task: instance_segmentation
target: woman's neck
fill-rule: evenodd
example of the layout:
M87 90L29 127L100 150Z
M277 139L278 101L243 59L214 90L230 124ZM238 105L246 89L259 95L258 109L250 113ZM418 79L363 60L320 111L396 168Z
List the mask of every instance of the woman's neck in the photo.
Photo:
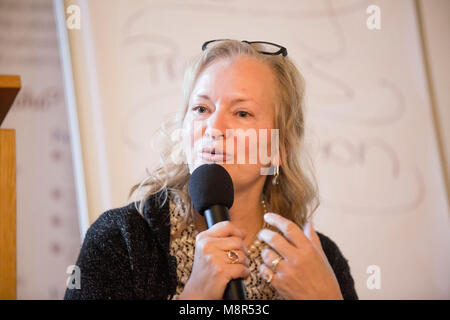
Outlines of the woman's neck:
M231 220L236 227L242 230L245 230L247 234L245 241L247 248L252 244L256 237L263 224L263 208L261 202L261 196L260 192L256 193L256 192L251 193L245 192L247 193L236 193L234 203L230 211L230 216Z

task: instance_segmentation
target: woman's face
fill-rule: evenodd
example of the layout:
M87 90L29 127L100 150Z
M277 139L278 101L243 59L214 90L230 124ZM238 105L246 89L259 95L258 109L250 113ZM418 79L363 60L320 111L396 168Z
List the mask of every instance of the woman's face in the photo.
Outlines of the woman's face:
M270 167L270 158L272 154L271 132L273 128L275 115L274 104L276 96L276 81L275 76L269 66L251 57L240 57L232 61L228 59L220 59L212 63L200 74L190 97L189 104L183 124L183 141L191 174L195 168L205 163L217 163L223 166L229 173L233 181L235 192L260 182L263 186L266 176L260 169ZM265 133L259 129L266 129Z

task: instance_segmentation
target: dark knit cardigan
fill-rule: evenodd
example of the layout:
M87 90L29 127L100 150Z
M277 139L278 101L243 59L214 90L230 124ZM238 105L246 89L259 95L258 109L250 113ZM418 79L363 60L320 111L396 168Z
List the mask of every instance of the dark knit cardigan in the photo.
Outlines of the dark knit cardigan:
M80 272L80 289L66 289L64 299L167 299L175 294L177 282L177 259L169 254L170 242L170 223L169 200L160 208L160 194L150 197L144 206L144 218L139 214L133 203L121 208L110 210L102 214L90 227L87 232L76 263ZM318 233L323 249L336 276L344 299L357 299L353 278L350 273L349 265L337 246L332 240L322 234Z

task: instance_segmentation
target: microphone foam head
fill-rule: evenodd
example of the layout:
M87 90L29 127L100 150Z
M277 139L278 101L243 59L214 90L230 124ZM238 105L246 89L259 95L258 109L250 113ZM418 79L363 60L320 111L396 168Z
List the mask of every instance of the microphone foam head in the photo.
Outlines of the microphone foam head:
M221 205L225 206L229 209L232 207L234 199L234 192L232 179L227 170L218 164L213 163L211 164L205 164L200 166L194 170L190 178L189 185L189 193L194 207L197 212L203 215L205 210L213 205Z

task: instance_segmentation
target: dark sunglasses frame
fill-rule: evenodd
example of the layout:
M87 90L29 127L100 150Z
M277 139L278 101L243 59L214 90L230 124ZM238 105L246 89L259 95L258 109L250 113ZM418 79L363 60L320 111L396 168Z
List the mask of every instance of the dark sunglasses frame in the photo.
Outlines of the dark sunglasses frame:
M259 53L271 55L277 55L282 54L285 58L287 55L287 49L284 47L274 43L262 41L251 41L243 40L241 41L250 45L254 43L259 43L272 45L279 48L280 49L276 52L272 52L260 51L258 50ZM213 42L220 41L229 40L231 39L216 39L214 40L206 41L202 46L202 51L204 51L208 45L209 44Z

